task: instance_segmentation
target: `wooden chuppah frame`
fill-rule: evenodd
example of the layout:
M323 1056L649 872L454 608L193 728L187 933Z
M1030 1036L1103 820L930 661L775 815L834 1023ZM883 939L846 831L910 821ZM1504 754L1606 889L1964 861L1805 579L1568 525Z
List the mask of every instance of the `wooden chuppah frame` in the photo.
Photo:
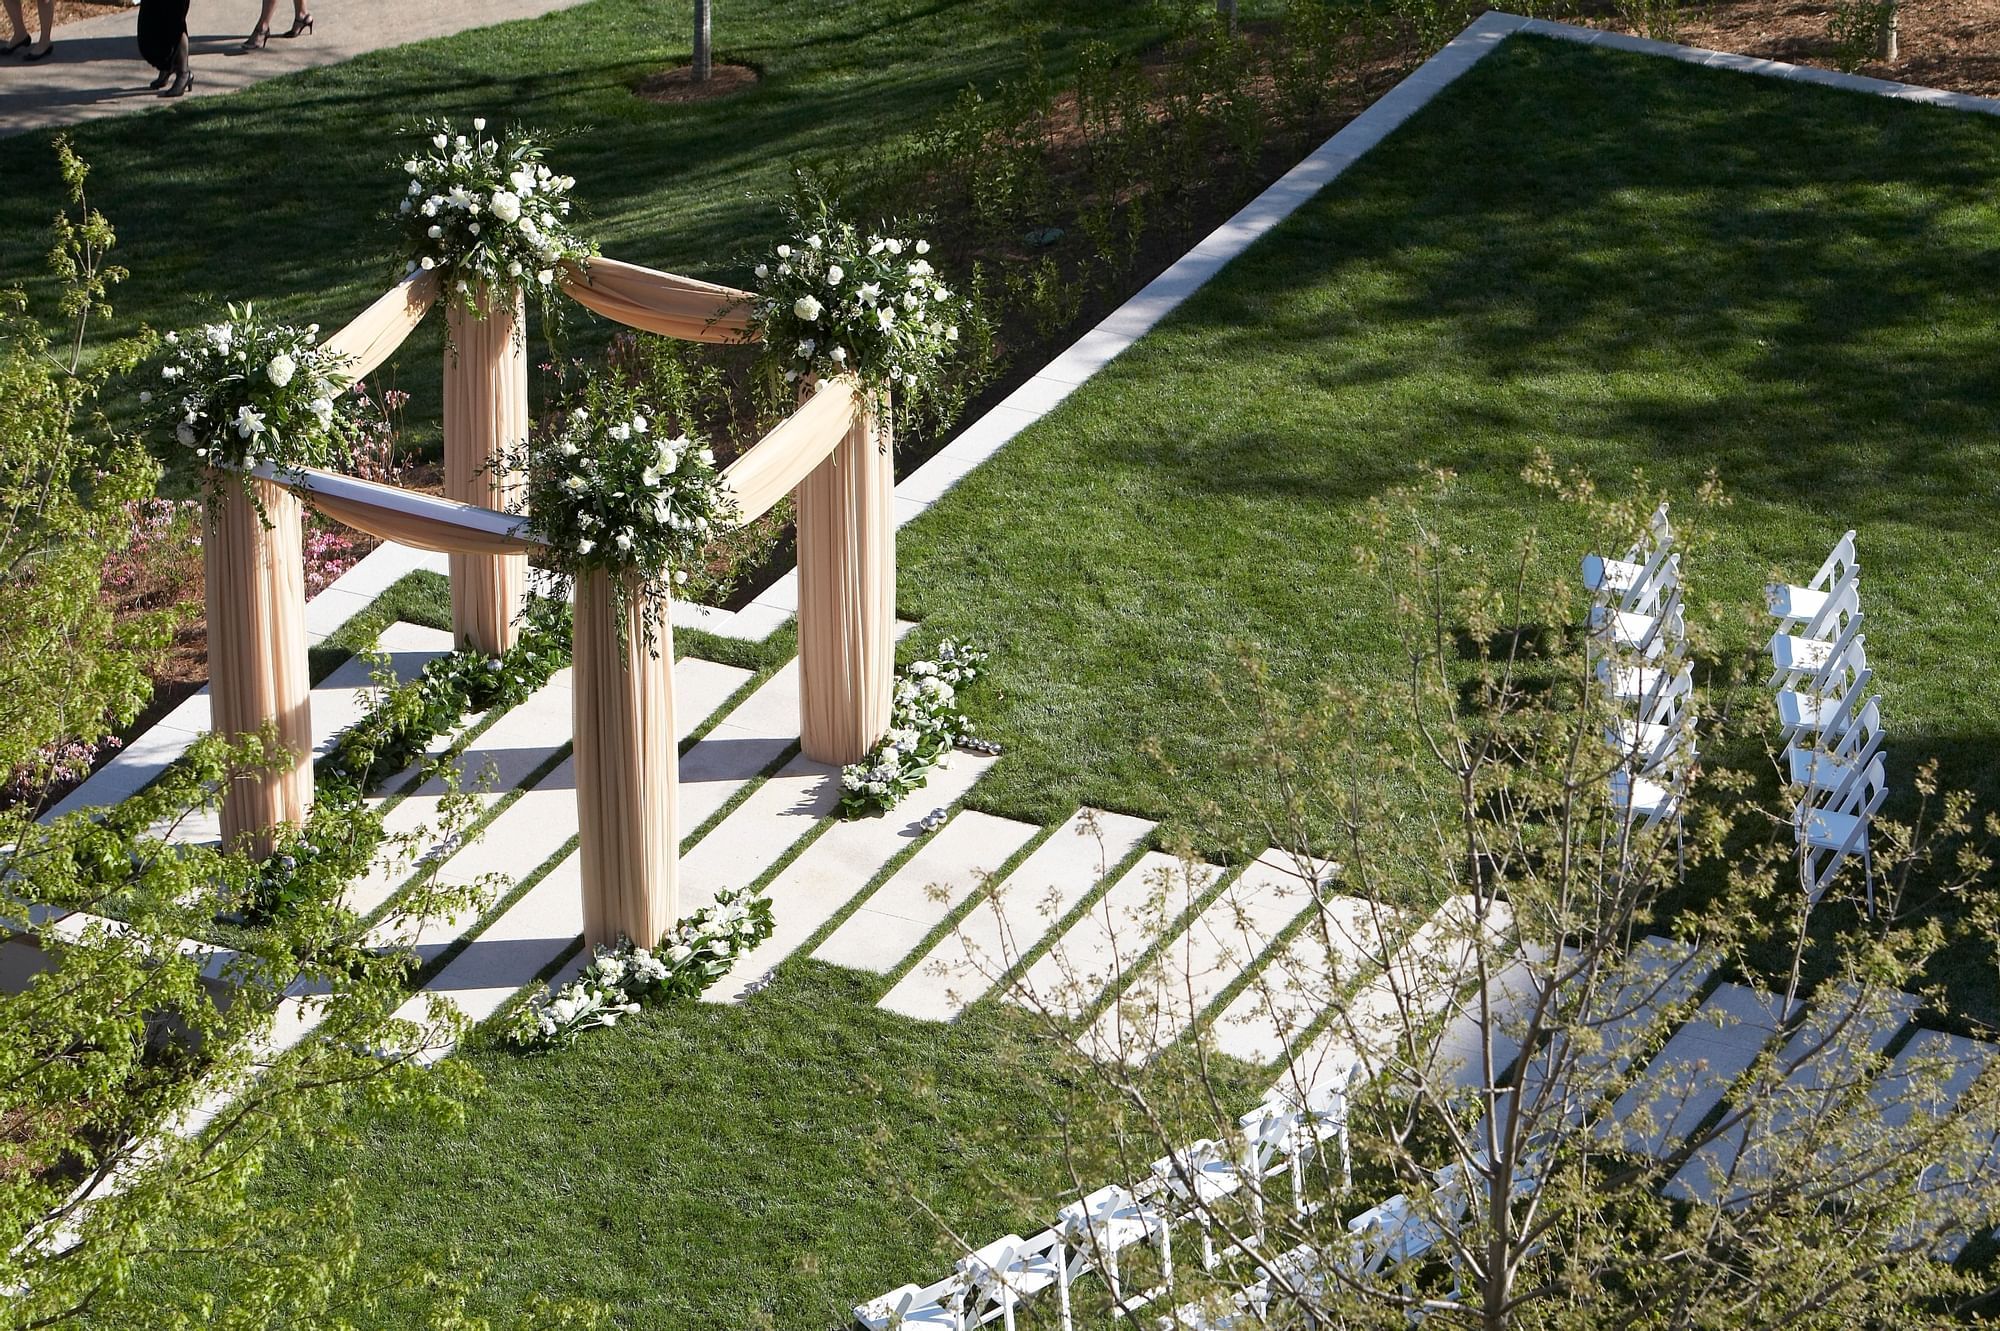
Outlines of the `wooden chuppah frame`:
M452 555L454 626L461 641L491 652L510 644L524 589L527 553L538 544L527 518L499 511L516 481L501 470L501 454L527 430L525 361L518 295L480 319L451 310L453 351L446 359L447 493L444 499L315 469L295 473L259 468L244 485L220 484L208 531L210 660L218 730L237 738L273 724L293 761L236 777L224 792L224 842L268 852L279 826L304 820L311 795L309 688L305 664L301 503L378 537ZM795 412L722 472L745 523L796 491L799 523L802 746L809 757L835 765L860 760L887 727L893 675L894 550L891 463L886 423L854 380L845 377L818 385ZM677 919L678 796L669 607L628 596L623 624L609 579L601 574L576 581L572 694L586 940L595 945L624 936L650 945ZM750 294L610 260L562 270L562 290L587 308L638 329L696 342L740 341L749 334ZM357 381L388 359L442 294L435 273L419 273L385 294L327 342ZM640 614L652 618L658 655L646 651Z

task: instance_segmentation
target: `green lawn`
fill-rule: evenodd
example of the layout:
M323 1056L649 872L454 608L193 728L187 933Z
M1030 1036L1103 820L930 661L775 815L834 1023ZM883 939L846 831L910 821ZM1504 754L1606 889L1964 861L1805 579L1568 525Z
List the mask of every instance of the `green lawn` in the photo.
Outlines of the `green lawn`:
M2000 694L1983 685L2000 560L1993 381L2000 127L1986 120L1522 38L1508 44L1138 346L904 533L900 610L936 633L971 634L997 649L979 712L1011 752L975 793L981 808L1050 823L1082 801L1173 820L1203 798L1231 801L1222 758L1238 744L1205 683L1234 671L1233 643L1256 643L1284 688L1302 696L1323 678L1387 685L1396 668L1380 591L1349 567L1361 505L1430 460L1463 474L1458 538L1496 552L1529 512L1555 528L1548 558L1568 569L1586 544L1519 479L1535 447L1615 483L1642 466L1650 483L1685 496L1714 467L1735 497L1688 576L1693 597L1722 608L1721 646L1748 653L1758 638L1759 586L1775 569L1804 574L1846 526L1861 528L1873 653L1894 732L1893 780L1935 753L1952 781L1999 793ZM359 1118L360 1148L276 1161L266 1186L273 1205L350 1181L373 1259L431 1259L484 1269L477 1307L504 1315L532 1291L606 1298L624 1328L834 1327L854 1300L942 1272L948 1245L906 1192L980 1239L1047 1221L1062 1174L1052 1116L1065 1091L1011 1015L978 1008L955 1027L918 1026L872 1009L881 984L797 959L745 1006L662 1009L549 1059L471 1052L489 1088L463 1129L441 1133L386 1113ZM1170 777L1143 755L1156 737L1177 771ZM1232 838L1227 825L1193 829L1214 845Z
M704 104L655 105L630 92L644 74L688 60L691 4L644 0L597 0L557 13L370 55L162 112L110 119L68 131L93 169L90 201L115 223L131 278L117 300L118 327L182 327L226 300L254 300L291 319L338 327L401 276L391 211L402 194L396 131L430 116L484 117L563 137L551 160L578 179L578 203L607 255L717 280L747 281L750 251L776 237L793 166L850 171L871 153L916 131L969 84L987 87L1021 69L1025 36L1038 33L1052 69L1068 68L1085 42L1102 40L1129 51L1159 38L1166 25L1147 4L1104 6L1081 0L853 0L804 5L778 0L737 0L715 18L717 59L754 65L762 80L743 94ZM24 280L41 290L46 228L61 196L47 134L0 139L0 287ZM381 373L414 394L411 420L436 416L439 334L434 320ZM577 319L580 343L603 335L592 320Z

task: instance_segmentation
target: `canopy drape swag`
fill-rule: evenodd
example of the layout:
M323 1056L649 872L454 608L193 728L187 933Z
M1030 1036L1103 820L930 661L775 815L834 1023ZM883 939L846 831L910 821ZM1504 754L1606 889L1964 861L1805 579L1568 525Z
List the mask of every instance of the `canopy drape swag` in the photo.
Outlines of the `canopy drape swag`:
M452 296L444 384L446 500L312 470L284 479L269 471L220 481L205 549L215 726L226 735L251 734L272 723L293 760L274 773L247 773L224 793L224 836L267 854L279 826L303 821L312 789L300 493L333 518L385 539L450 554L455 637L491 654L511 646L525 588L526 552L537 544L526 519L504 513L518 483L503 458L529 431L523 298L519 289L491 297L480 318ZM798 409L723 472L746 522L794 492L798 506L802 745L809 756L832 764L858 761L887 729L894 666L893 466L885 401L872 405L852 378L807 387ZM677 920L678 804L670 604L647 599L635 581L616 597L609 575L598 570L575 583L572 694L585 934L590 943L655 943ZM586 307L630 326L686 340L732 343L753 336L751 294L600 258L559 270L562 290ZM413 273L328 340L354 380L379 368L436 303L444 287L436 271Z

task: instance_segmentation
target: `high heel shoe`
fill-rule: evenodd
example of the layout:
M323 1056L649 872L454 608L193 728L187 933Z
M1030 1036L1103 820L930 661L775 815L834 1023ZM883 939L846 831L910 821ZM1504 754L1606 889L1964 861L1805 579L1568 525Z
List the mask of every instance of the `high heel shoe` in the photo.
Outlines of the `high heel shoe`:
M148 86L151 90L159 91L165 88L174 77L174 70L162 70L154 80Z
M281 35L286 38L295 38L314 31L314 16L308 13L296 18L291 30Z
M263 49L266 45L270 35L268 27L259 25L238 49L243 52L248 52Z
M163 98L177 98L183 96L191 89L193 82L191 70L183 70L178 73L172 86L158 95Z

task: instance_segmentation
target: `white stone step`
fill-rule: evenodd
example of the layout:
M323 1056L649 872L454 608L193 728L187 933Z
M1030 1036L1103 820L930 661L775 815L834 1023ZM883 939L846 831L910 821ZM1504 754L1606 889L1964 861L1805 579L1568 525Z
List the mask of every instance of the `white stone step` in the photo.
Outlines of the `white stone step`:
M680 812L683 835L693 831L726 805L746 783L761 774L799 741L799 664L796 657L769 678L682 756L680 771Z
M1726 1187L1730 1206L1746 1201L1769 1176L1782 1143L1815 1136L1827 1117L1840 1109L1862 1071L1864 1060L1879 1054L1914 1015L1919 1004L1915 996L1899 992L1877 996L1875 1001L1857 1006L1857 991L1849 984L1833 988L1815 1007L1779 1055L1778 1068L1791 1070L1744 1124L1709 1142L1689 1160L1664 1189L1670 1196L1710 1204Z
M1150 821L1123 815L1081 809L1030 854L1000 885L881 1000L878 1006L914 1018L946 1022L982 995L1037 945L1044 934L1097 886L1107 871L1135 851L1155 829Z
M1940 1261L1954 1261L1972 1237L1960 1221L1970 1218L1981 1228L1992 1222L1993 1213L1986 1203L2000 1174L2000 1157L1991 1144L1991 1124L1984 1125L1985 1146L1946 1149L1937 1128L1978 1079L2000 1059L2000 1046L1929 1030L1918 1030L1871 1090L1872 1107L1879 1113L1884 1146L1931 1162L1922 1177L1917 1212L1891 1242L1892 1251L1921 1250ZM1880 1184L1865 1175L1854 1184L1863 1189Z
M1620 1096L1598 1134L1626 1151L1656 1159L1666 1158L1722 1100L1729 1087L1747 1071L1765 1047L1775 1039L1797 1009L1772 996L1736 983L1723 983L1678 1030L1637 1081Z
M1490 975L1483 993L1476 982L1457 997L1430 1053L1429 1077L1452 1090L1487 1094L1511 1067L1523 1048L1529 1025L1547 987L1559 977L1550 967L1546 949L1538 946L1512 958ZM1575 961L1574 950L1565 952L1565 964Z
M1098 1061L1118 1060L1130 1066L1141 1065L1177 1040L1227 987L1249 970L1283 931L1313 900L1313 884L1274 850L1251 864L1173 938L1081 1037L1082 1048Z
M957 752L931 773L927 784L899 809L883 815L833 823L768 885L765 892L772 904L774 929L771 938L740 958L730 972L702 995L709 1002L736 1002L762 987L773 969L807 941L902 851L925 834L918 824L932 811L956 804L997 758Z
M329 751L334 740L367 712L379 690L372 681L370 671L383 663L356 656L341 664L308 695L315 758ZM376 643L379 650L389 654L388 666L400 684L415 678L426 664L450 651L450 634L397 620L386 628ZM196 810L170 828L157 826L152 833L180 844L218 844L221 836L220 808ZM90 803L113 802L136 792L144 783L143 779L126 789L110 778L113 762L56 807L59 813ZM187 720L205 732L212 724L206 689L175 711L173 721ZM181 727L169 724L165 729L179 737ZM187 744L181 740L173 753L177 757ZM152 769L146 779L164 769L163 764Z
M1364 1075L1375 1076L1405 1061L1411 1030L1443 1015L1467 981L1476 953L1476 900L1468 895L1449 899L1388 959L1388 964L1336 1011L1333 1020L1288 1069L1283 1083L1315 1084L1320 1070L1345 1049L1359 1053ZM1493 902L1484 923L1489 949L1500 947L1511 918L1504 903Z
M1040 830L1032 825L961 810L911 857L811 954L815 959L855 969L885 974L895 969L951 912L986 885L989 877Z
M837 808L841 792L840 768L798 754L759 787L682 857L679 868L679 912L682 918L712 903L721 890L745 887L764 875L779 859Z
M1672 940L1650 937L1637 945L1620 965L1599 976L1586 1013L1558 995L1558 1021L1582 1025L1587 1034L1582 1040L1557 1032L1531 1053L1521 1075L1523 1095L1538 1128L1553 1128L1560 1120L1578 1124L1625 1075L1647 1035L1661 1024L1668 1011L1697 993L1716 969L1715 954ZM1496 1097L1496 1106L1505 1109L1505 1096ZM1476 1131L1482 1138L1488 1129L1483 1123Z
M497 873L515 880L539 866L577 832L574 758L566 760L506 808L473 842L459 850L439 871L439 882L467 884ZM675 664L676 741L682 741L705 721L750 677L747 671L694 658L684 658Z
M1268 1064L1280 1058L1335 1000L1385 962L1385 940L1402 927L1402 915L1377 903L1358 897L1328 896L1319 915L1232 1000L1204 1035L1215 1051L1252 1063Z
M1191 899L1197 898L1214 883L1217 872L1212 866L1197 865L1189 872L1178 858L1161 852L1147 852L1116 882L1009 988L1006 998L1036 1011L1070 1020L1080 1017L1107 989L1120 987L1133 966Z

